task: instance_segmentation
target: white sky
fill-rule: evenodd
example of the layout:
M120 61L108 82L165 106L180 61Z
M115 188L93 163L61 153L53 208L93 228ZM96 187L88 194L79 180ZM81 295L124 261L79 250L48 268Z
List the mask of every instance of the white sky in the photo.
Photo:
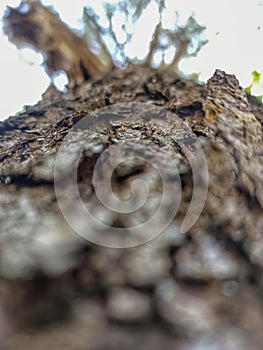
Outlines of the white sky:
M263 1L254 0L167 0L169 10L164 17L168 26L172 22L174 10L178 11L181 19L186 20L193 12L199 23L207 27L206 38L210 41L199 53L197 57L182 61L180 68L186 73L200 72L201 80L206 81L213 73L216 68L220 68L237 76L242 86L246 87L252 82L251 71L256 70L263 73ZM29 50L18 51L14 46L9 44L0 30L0 96L3 98L0 103L0 119L13 115L26 104L35 104L48 85L49 79L41 67L42 57ZM83 6L88 4L94 6L97 11L101 11L101 0L42 0L44 4L54 6L64 21L74 28L81 29L81 20ZM140 21L135 33L133 42L128 49L129 56L134 52L141 58L147 53L147 42L151 36L151 28L158 20L154 3L152 3ZM0 3L0 19L6 6L17 6L20 0L7 0ZM263 90L258 89L255 93L263 95Z

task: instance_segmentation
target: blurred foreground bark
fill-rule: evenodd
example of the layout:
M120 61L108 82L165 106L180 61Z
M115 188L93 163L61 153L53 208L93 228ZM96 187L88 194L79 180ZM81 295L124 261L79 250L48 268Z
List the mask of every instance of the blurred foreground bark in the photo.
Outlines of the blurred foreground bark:
M57 92L49 95L33 107L27 107L25 112L0 123L0 321L0 335L1 349L40 350L49 347L59 350L146 349L176 349L183 350L206 349L262 349L263 309L262 297L263 287L263 145L262 132L263 108L257 101L244 95L235 77L218 70L205 86L182 79L168 71L158 71L145 67L130 66L125 70L115 69L101 78L86 82L64 94ZM78 188L84 203L103 214L103 208L94 192L92 175L98 156L112 145L126 141L125 153L136 140L140 152L160 161L171 180L170 165L163 163L166 154L177 162L182 188L182 196L178 212L171 224L159 237L141 247L126 249L104 248L80 238L66 222L58 206L54 186L54 168L59 148L69 133L82 120L88 120L86 134L72 143L64 165L65 177L71 170L70 165L83 142L90 145L82 152L77 175ZM196 141L200 142L204 151L209 173L209 188L204 208L197 222L187 233L181 234L180 227L190 203L193 189L193 175L189 163L189 152ZM151 203L158 199L162 188L147 166L138 159L117 169L113 175L112 186L119 197L130 195L131 182L139 178L149 179L152 188ZM155 115L130 114L128 102L145 103L145 110L158 106L171 113ZM108 219L112 226L125 227L137 222L137 217L112 213ZM100 118L93 115L103 107L112 106L125 102L127 109ZM70 187L66 186L62 195L74 208L77 201ZM146 206L141 214L142 218L148 218L152 209ZM104 175L115 156L113 153L105 163Z
M103 79L84 84L75 91L57 95L42 101L19 116L10 118L0 124L1 142L1 211L0 216L1 226L1 342L6 349L44 349L50 345L57 349L194 349L198 348L233 349L261 349L263 320L262 295L263 248L262 183L262 106L254 102L248 104L241 92L234 77L218 71L205 88L190 81L184 81L169 72L162 73L141 67L130 67L125 71L115 70ZM169 129L164 119L135 121L119 114L118 127L105 128L101 125L92 127L104 149L117 140L141 139L147 152L147 139L155 140L157 157L168 151L178 158L183 190L182 201L175 221L160 237L141 247L130 249L112 249L99 247L79 238L66 223L57 206L54 190L53 167L59 146L73 125L93 111L108 105L131 101L145 102L165 107L173 111L176 127ZM184 235L178 229L191 199L192 175L186 156L176 140L171 144L178 126L178 118L190 128L189 140L199 138L202 142L209 170L209 192L202 215L192 229ZM80 162L78 180L83 200L100 208L100 204L94 201L91 173L98 155L86 152ZM120 195L133 179L147 172L144 168L138 176L136 162L127 166L124 181L116 174L115 189ZM118 213L113 221L118 222Z

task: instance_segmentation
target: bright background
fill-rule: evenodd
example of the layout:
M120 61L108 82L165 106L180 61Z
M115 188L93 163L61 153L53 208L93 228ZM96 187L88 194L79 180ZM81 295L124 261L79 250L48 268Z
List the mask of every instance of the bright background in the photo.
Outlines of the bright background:
M247 87L252 81L251 73L255 70L263 73L263 0L175 0L168 0L165 17L168 25L173 18L174 10L179 12L180 20L184 21L193 13L199 23L207 27L205 35L209 42L204 46L196 57L182 61L180 69L187 74L195 72L200 74L200 79L205 82L213 73L217 67L237 76L242 86ZM36 103L49 84L49 79L41 66L42 56L28 49L18 51L13 45L9 44L0 29L0 120L13 115L25 105ZM102 10L101 0L42 0L44 5L53 5L65 22L75 29L82 30L81 19L83 7L88 4L93 6L98 14ZM153 28L158 18L155 4L150 3L138 24L133 40L129 47L129 51L136 54L141 58L146 55ZM16 6L21 2L18 0L8 0L0 2L0 19L7 5ZM259 95L263 95L263 89L258 85L252 92Z

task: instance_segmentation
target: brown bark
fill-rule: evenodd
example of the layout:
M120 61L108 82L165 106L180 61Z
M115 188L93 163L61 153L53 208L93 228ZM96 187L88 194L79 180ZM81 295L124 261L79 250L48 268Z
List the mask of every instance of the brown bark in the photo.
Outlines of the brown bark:
M115 70L100 80L87 83L68 93L54 95L27 109L25 113L0 123L0 157L1 165L0 202L1 281L0 330L1 348L36 350L51 347L55 349L210 349L261 349L263 340L262 276L263 260L262 169L263 165L262 138L262 106L253 101L248 103L234 76L217 71L206 87L179 78L174 73L153 71L147 67L130 67L125 71ZM94 193L92 175L96 161L102 152L114 145L123 145L117 150L127 156L134 149L161 163L169 182L176 182L166 161L167 155L176 160L182 185L182 197L176 217L166 231L154 240L140 247L125 249L103 248L82 239L70 228L59 210L54 189L54 164L59 148L72 128L83 120L84 134L69 147L63 170L65 177L71 170L70 164L75 161L75 153L82 143L89 144L82 153L78 169L78 187L83 200L89 206L97 210L104 209ZM205 206L197 222L187 233L182 234L179 229L190 204L193 188L193 179L189 161L196 141L201 141L209 170L209 186ZM151 203L158 197L162 189L160 182L145 163L137 159L119 167L113 175L112 185L117 195L125 198L133 180L139 178L150 179ZM111 217L112 226L124 227L130 225L131 216L114 212ZM66 182L62 196L76 209L77 200ZM127 109L111 109L112 113L101 116L99 109L125 102ZM102 180L116 156L113 151L103 165ZM136 102L145 104L145 111L132 111L128 102ZM157 106L171 111L155 115L151 106ZM142 218L152 214L147 206L143 209ZM113 237L115 245L121 237ZM74 134L78 138L78 127Z
M96 56L90 49L84 39L71 31L61 20L58 15L53 12L48 8L43 6L39 1L23 1L17 9L9 7L4 18L4 29L10 41L19 47L30 46L36 50L43 54L45 68L51 79L54 74L62 71L67 74L69 82L69 87L80 85L86 80L97 77L99 74L108 70Z
M88 78L95 78L104 69L82 39L73 34L50 10L33 1L27 9L26 1L16 10L11 10L5 20L6 30L17 46L28 42L46 55L46 64L49 74L63 69L68 75L71 89L64 95L51 88L38 105L27 108L25 113L0 123L0 345L1 349L90 349L222 349L262 349L263 312L262 308L263 228L263 173L262 106L251 98L247 100L235 77L218 70L205 86L181 79L170 71L156 71L146 67L130 67L125 71L115 70L98 80L82 83ZM148 185L148 200L137 209L136 205L144 193L144 186L135 183L140 178ZM89 212L96 216L96 222L83 214L80 203L84 203ZM115 209L116 199L110 188L122 202ZM133 210L125 213L128 199ZM108 229L101 228L99 221L108 224ZM138 231L130 229L143 226Z

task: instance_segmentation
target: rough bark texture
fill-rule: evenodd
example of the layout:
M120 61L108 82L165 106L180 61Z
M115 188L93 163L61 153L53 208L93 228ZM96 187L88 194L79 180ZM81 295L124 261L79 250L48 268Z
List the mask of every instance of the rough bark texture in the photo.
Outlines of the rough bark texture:
M262 349L263 335L262 273L263 269L263 200L262 179L263 173L262 106L244 96L234 76L217 71L205 87L181 79L172 73L151 70L144 67L130 67L125 71L115 70L103 79L87 83L63 95L58 93L27 109L23 114L0 123L0 157L1 171L0 196L1 210L0 215L1 271L0 338L3 349L37 350L49 348L60 350L145 349L178 349L182 350L209 349ZM80 193L84 203L100 210L100 204L93 191L92 172L99 154L113 144L121 140L126 140L125 153L134 140L140 140L141 151L162 161L167 153L177 161L183 189L181 203L176 217L168 229L158 238L140 247L128 249L112 249L100 247L80 238L66 223L58 207L54 189L54 164L58 150L69 131L75 124L100 108L123 102L142 102L167 108L172 114L146 117L139 114L134 119L124 113L111 115L111 126L102 119L93 117L86 132L85 143L96 137L96 142L82 154L77 179ZM193 140L199 140L203 146L209 171L209 187L205 206L198 222L184 235L178 229L186 213L191 199L193 180L188 160ZM146 165L138 160L116 170L111 181L117 194L125 197L133 180L140 177L151 178L151 186L155 190L152 199L159 195L160 185ZM112 225L125 227L131 217L114 213L111 218ZM83 142L83 135L69 151L69 164L79 143ZM74 203L70 188L65 188L65 197ZM143 217L151 213L151 208L144 207ZM169 174L169 163L164 166ZM150 141L156 145L149 149Z

